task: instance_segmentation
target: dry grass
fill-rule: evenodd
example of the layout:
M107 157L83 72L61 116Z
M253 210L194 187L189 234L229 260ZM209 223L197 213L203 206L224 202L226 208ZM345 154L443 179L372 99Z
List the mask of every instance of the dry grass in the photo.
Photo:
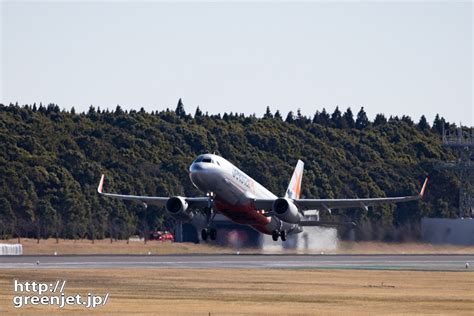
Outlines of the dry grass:
M152 254L175 254L198 253L228 253L233 251L227 248L212 246L205 244L183 243L174 243L167 241L148 241L146 244L142 241L134 241L118 240L111 243L109 239L91 241L89 240L62 240L61 238L57 244L55 239L41 240L38 244L36 239L28 239L24 238L20 240L23 247L23 254L28 255L52 255L56 252L58 255L75 254L148 254L149 251ZM0 243L17 243L18 239L2 240Z
M101 270L84 269L50 270L8 270L0 270L0 314L16 314L33 315L62 313L56 308L41 306L28 307L20 310L12 308L13 284L14 279L52 282L58 279L67 280L66 294L84 294L91 292L98 294L110 293L108 304L93 310L70 306L66 307L66 311L113 315L117 314L200 315L274 315L354 314L472 314L474 310L474 274L467 272L442 272L313 270L241 269L150 269L128 270L123 269Z
M146 244L138 241L131 241L128 243L124 240L115 241L111 243L109 239L103 240L97 240L93 243L89 240L60 240L57 244L55 239L41 240L39 244L35 239L20 239L23 246L23 253L28 255L41 254L68 254L148 254L149 251L153 254L175 254L198 253L234 253L239 250L242 253L260 253L264 251L257 249L237 249L213 246L208 244L181 243L177 243L154 241L150 241ZM343 254L369 254L373 253L382 254L392 253L393 254L426 254L430 253L437 254L445 253L450 254L474 254L474 246L433 245L418 243L392 243L370 242L339 242L339 248L335 251L328 251ZM17 239L0 241L0 243L18 243ZM285 250L281 253L295 253L297 250ZM318 253L321 251L309 251Z

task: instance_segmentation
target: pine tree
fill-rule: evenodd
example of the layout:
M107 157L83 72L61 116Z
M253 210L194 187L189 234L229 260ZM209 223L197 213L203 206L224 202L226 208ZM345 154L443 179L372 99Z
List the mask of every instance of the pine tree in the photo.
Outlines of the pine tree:
M374 120L374 126L379 126L387 123L387 121L386 117L382 114L377 114Z
M400 120L401 119L397 116L392 116L392 114L389 118L388 122L391 123L399 122Z
M119 106L121 105L117 105L115 111L114 115L115 114L116 115L120 115L124 114L124 113L121 107Z
M298 108L297 111L296 119L298 120L302 120L303 118L303 116L301 112L301 109Z
M401 121L405 122L406 123L410 126L413 126L414 124L414 123L410 116L404 115L403 115L401 119Z
M317 110L314 115L313 118L312 123L315 124L321 124L320 121L320 112Z
M199 105L196 109L195 113L195 117L201 117L203 114L199 107Z
M90 116L96 115L96 111L94 107L91 105L89 108L88 112L87 113L88 118Z
M423 115L422 115L417 125L419 129L424 131L425 130L429 129L430 127L427 121L425 116Z
M319 116L319 124L323 125L324 126L329 127L331 125L331 121L329 113L328 114L325 108L323 108Z
M268 107L267 105L266 112L263 117L265 119L269 119L273 118L273 114L271 113L269 105Z
M296 124L301 128L305 128L306 125L311 123L311 119L308 118L302 114L300 109L297 110L296 120Z
M285 120L285 122L289 123L293 123L294 121L294 115L292 111L290 111L287 116Z
M283 119L281 115L279 110L277 110L274 115L274 118L280 121L284 120Z
M178 101L178 103L175 112L178 117L183 118L186 116L186 112L185 112L181 97Z
M369 126L369 121L366 112L364 111L364 107L361 107L361 108L358 114L357 113L357 118L355 123L355 127L360 130L365 128Z
M443 127L445 123L445 122L444 118L440 118L439 114L436 114L436 116L433 123L432 129L439 134L442 135L443 131Z
M349 106L346 111L343 115L343 120L348 128L354 128L355 124L353 114Z
M338 107L339 106L337 106L334 111L331 117L331 120L333 124L336 128L341 128L342 126L342 118L341 113Z

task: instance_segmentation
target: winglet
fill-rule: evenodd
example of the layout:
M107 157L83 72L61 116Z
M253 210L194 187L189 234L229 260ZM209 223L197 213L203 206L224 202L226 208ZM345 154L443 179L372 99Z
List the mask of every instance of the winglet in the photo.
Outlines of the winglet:
M101 194L102 194L102 191L104 179L105 178L104 174L102 174L97 190L98 193Z
M425 189L427 185L428 181L429 178L427 176L426 178L423 185L421 190L419 194L420 199L423 198Z

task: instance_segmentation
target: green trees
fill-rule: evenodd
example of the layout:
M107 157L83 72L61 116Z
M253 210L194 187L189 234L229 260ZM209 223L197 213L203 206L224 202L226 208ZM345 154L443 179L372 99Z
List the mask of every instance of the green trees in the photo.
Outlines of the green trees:
M222 119L217 115L210 116L197 108L194 117L186 113L181 100L174 111L166 110L161 112L125 111L118 105L113 111L102 111L91 106L86 114L61 111L55 104L34 106L0 105L0 237L25 236L36 238L126 238L132 234L144 235L148 229L171 228L172 222L162 209L100 197L95 190L101 173L106 173L106 190L127 194L148 195L200 195L188 179L187 167L197 155L204 152L215 152L224 156L278 195L283 195L297 159L305 161L302 194L309 198L375 197L417 193L426 174L433 175L424 202L372 209L367 213L359 209L340 211L322 215L325 219L362 222L373 228L366 238L385 238L375 227L387 227L391 229L416 222L423 216L456 216L458 182L450 173L435 171L432 163L439 159L454 159L453 154L440 146L440 134L445 120L437 116L431 129L422 117L416 126L407 117L387 119L380 113L372 124L362 108L354 121L352 110L348 109L342 114L338 107L331 116L323 109L310 120L299 112L289 112L285 122L277 109L273 115L268 106L263 119L229 112Z
M183 118L186 116L186 112L185 112L183 103L182 102L181 98L180 98L177 105L175 112L178 117Z
M339 107L336 107L332 115L331 116L331 120L334 127L338 128L342 128L345 126L343 126L344 124L342 119L341 112L339 109Z
M330 116L326 111L324 107L321 112L317 111L316 112L313 118L313 123L325 126L330 126Z
M438 113L435 117L433 124L433 130L442 136L443 128L444 130L445 120L441 118L440 117Z
M427 121L425 116L423 115L422 115L417 125L419 129L424 130L422 131L429 129L430 127Z
M346 112L344 113L342 119L343 117L344 125L348 128L353 128L355 127L355 123L354 119L353 114L350 108L347 108Z
M274 118L277 120L282 121L282 117L278 109L275 113Z
M55 209L52 206L48 200L41 199L36 206L35 218L34 221L36 233L36 237L39 241L40 238L47 238L55 235L57 226L58 216Z
M4 239L6 238L10 238L14 235L16 217L11 207L10 203L7 199L2 197L1 199L0 197L0 238Z
M293 123L295 121L294 114L291 110L287 115L286 119L285 120L286 123Z
M199 105L196 109L195 113L195 117L201 117L203 114L199 107Z
M358 129L362 129L366 128L369 124L369 121L366 112L365 112L363 107L362 107L357 115L357 118L355 122L355 127Z
M266 111L263 117L265 119L269 119L273 118L273 114L271 113L270 108L271 107L267 106Z
M373 124L375 125L373 126L378 126L383 125L387 123L387 121L386 117L382 114L377 114L375 118Z

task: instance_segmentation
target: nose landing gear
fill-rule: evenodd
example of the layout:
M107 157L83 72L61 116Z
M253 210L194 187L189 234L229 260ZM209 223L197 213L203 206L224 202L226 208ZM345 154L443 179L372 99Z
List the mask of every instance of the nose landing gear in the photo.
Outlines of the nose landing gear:
M211 240L216 240L217 234L217 230L214 228L210 228L212 222L216 214L216 213L213 208L214 198L214 193L209 191L206 195L208 196L208 206L206 211L207 215L207 228L201 230L201 237L203 241L207 241L209 237L210 239Z

